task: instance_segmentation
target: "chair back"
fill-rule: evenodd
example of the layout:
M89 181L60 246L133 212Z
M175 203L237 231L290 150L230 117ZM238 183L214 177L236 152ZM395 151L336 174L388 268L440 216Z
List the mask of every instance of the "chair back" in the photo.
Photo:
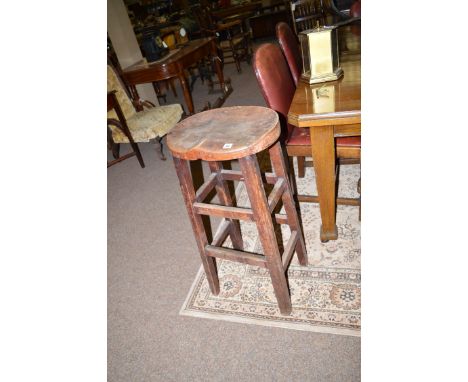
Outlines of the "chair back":
M255 51L253 62L253 66L260 89L268 107L274 110L278 113L282 128L282 138L287 139L294 127L287 123L287 114L296 89L287 63L279 47L271 43L267 43L262 45Z
M124 85L114 69L111 65L107 65L107 92L116 91L115 95L125 118L125 119L129 119L137 113L133 105ZM108 118L118 119L116 114L114 110L108 112Z
M192 8L192 13L193 13L201 31L202 35L206 36L207 35L207 31L215 31L216 27L216 26L211 16L211 12L205 7L203 7L198 5L193 7ZM209 37L212 34L208 34Z
M353 17L361 17L361 2L360 0L356 0L352 5L350 9L350 16Z
M291 1L291 11L294 28L296 34L304 30L315 28L318 21L320 26L324 25L326 16L322 4L321 0L299 0L297 1Z
M282 50L287 62L293 79L296 86L300 78L302 70L302 63L301 54L299 49L299 45L297 37L292 31L288 24L284 22L281 22L276 25L276 35Z

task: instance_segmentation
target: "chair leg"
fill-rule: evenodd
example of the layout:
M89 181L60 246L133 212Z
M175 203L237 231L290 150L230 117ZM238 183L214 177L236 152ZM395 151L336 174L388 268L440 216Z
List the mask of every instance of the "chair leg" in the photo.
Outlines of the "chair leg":
M358 183L357 192L358 190L359 196L359 221L361 221L361 178L359 178Z
M119 143L115 143L112 136L112 132L108 127L107 132L107 139L108 149L111 150L114 159L118 159L119 157L120 149L120 145Z
M169 78L169 83L173 93L174 97L178 97L175 86L174 81L174 80L172 77L170 80Z
M165 155L164 154L163 147L163 143L162 141L163 137L158 137L150 141L155 145L156 152L157 151L159 156L161 160L165 161L167 159Z
M237 71L239 73L241 73L240 59L235 46L234 45L230 39L229 43L230 42L231 51L233 56L234 61L236 65Z
M298 177L300 178L304 178L305 176L305 157L301 156L299 156L297 157L298 171Z
M289 179L291 186L292 191L297 203L298 203L297 198L298 193L297 189L297 185L295 175L294 164L293 157L288 156L289 168Z
M159 83L155 82L152 82L152 84L158 99L158 103L161 98L165 101L163 102L166 103L167 102L166 98L166 94L162 92L160 87Z

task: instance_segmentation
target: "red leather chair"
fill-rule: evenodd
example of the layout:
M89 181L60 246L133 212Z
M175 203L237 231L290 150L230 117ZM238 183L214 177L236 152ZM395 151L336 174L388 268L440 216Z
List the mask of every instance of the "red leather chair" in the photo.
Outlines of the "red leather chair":
M362 1L358 0L354 2L350 8L350 16L353 17L361 17L361 2ZM360 23L357 25L351 25L351 31L354 35L359 36L360 36L361 32L361 28Z
M354 2L350 8L350 16L353 17L360 17L361 15L361 2L362 1L358 0Z
M295 85L296 87L300 78L302 70L302 62L301 55L299 47L299 43L296 35L292 31L288 24L284 22L279 22L276 26L276 34L279 44L288 64Z
M296 127L287 122L287 114L295 92L296 87L294 83L286 61L279 47L271 43L267 43L260 46L254 54L253 67L263 96L266 102L267 106L274 110L278 113L282 128L282 139L285 144L287 153L289 158L290 170L293 175L292 158L311 156L311 146L309 129ZM360 156L360 149L361 141L360 137L343 137L335 139L337 156L339 164L354 163L359 163L359 159L355 158ZM299 195L298 197L299 201L306 201ZM294 174L291 179L294 183Z

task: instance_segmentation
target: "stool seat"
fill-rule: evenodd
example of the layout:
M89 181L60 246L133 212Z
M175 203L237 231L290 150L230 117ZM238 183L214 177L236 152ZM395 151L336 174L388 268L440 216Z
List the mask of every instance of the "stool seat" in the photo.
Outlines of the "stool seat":
M219 161L237 159L260 152L270 147L279 138L281 130L277 113L269 108L255 106L237 106L209 110L196 114L178 123L170 132L167 137L167 144L173 155L181 159L192 160Z

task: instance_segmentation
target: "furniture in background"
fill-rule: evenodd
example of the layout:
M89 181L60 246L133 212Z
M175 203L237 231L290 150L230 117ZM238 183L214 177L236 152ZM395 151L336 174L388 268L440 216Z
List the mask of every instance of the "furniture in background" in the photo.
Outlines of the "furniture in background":
M360 159L361 111L361 102L360 55L341 55L340 63L345 75L337 81L330 82L313 85L299 81L287 114L287 122L291 125L302 129L309 137L311 144L309 151L312 155L318 193L318 198L322 223L320 237L321 241L334 240L338 237L336 222L336 203L355 205L360 203L353 199L336 199L336 156ZM344 153L340 142L345 141L347 146Z
M262 5L262 1L253 1L251 2L245 2L244 4L234 5L214 10L212 11L213 17L217 20L226 20L230 18L233 19L237 19L242 18L249 17L261 11Z
M250 39L250 33L243 24L242 20L233 20L225 22L216 22L212 16L209 9L198 6L193 8L192 10L196 18L203 36L208 37L212 36L216 38L217 44L222 53L223 64L235 63L238 73L242 72L240 64L244 59L249 64L252 54L252 49ZM228 58L233 60L228 62Z
M135 85L146 83L151 83L176 77L179 78L183 91L189 114L194 114L195 112L191 93L186 73L186 69L206 58L211 60L214 64L223 96L220 100L223 102L232 90L225 82L214 36L190 41L188 43L161 60L154 62L139 62L123 70L122 75L129 86L133 97L137 99L138 95Z
M295 33L297 34L302 31L314 28L318 25L323 26L325 23L326 14L322 6L322 0L299 0L297 1L291 1L291 12L293 23Z
M107 168L126 159L136 155L141 167L144 169L145 165L138 146L134 141L125 119L125 118L115 95L116 91L114 90L107 93L107 112L108 112L114 109L118 119L110 118L107 119L107 129L108 147L112 152L115 159L107 163ZM133 151L123 156L119 156L119 146L114 141L112 137L112 131L110 128L111 125L120 130L127 138Z
M283 9L268 11L262 9L262 13L254 16L249 19L253 39L272 37L275 35L275 27L279 22L283 22L290 23L290 11L287 9Z
M312 103L314 96L310 93L300 100L295 98L299 89L304 89L304 93L309 89L314 92L327 86L323 84L314 87L299 81L297 89L291 77L287 63L279 47L273 44L269 43L260 46L254 54L254 67L258 82L268 107L274 110L278 113L283 129L283 136L287 153L290 158L290 168L292 181L294 181L294 174L292 157L304 157L312 155L316 176L321 173L322 169L327 168L328 163L323 163L322 157L329 159L327 150L333 154L332 166L334 170L332 176L334 181L335 157L335 140L326 143L334 147L322 147L324 139L314 142L316 135L306 129L301 129L302 124L293 125L287 120L288 112L294 106L290 103L295 99L297 103ZM360 137L343 137L339 135L336 139L336 153L342 164L353 163L359 163L360 153ZM329 189L318 188L318 196L298 195L297 200L303 202L320 202L324 200L323 196ZM338 203L343 204L359 205L359 199L339 198ZM322 241L334 239L328 230L320 236ZM326 98L332 95L325 92L316 94L320 97ZM334 188L331 196L335 207L335 192ZM314 153L319 153L317 163Z
M356 0L352 5L350 9L350 15L352 18L357 17L361 17L361 0ZM360 36L361 32L361 28L360 23L357 25L351 25L351 31L354 35L359 36Z
M307 265L307 255L302 231L297 213L279 140L280 126L278 115L273 111L264 107L252 106L237 106L206 111L187 118L177 125L168 136L167 143L172 153L183 196L211 292L215 295L219 295L220 289L215 257L254 265L268 269L281 314L289 314L292 308L291 301L285 274L295 251L301 265ZM244 252L239 220L254 221L256 225L263 250L263 254ZM244 181L250 202L251 208L234 207L226 181ZM190 172L190 161L207 161L212 172L207 180L198 190L194 189ZM269 151L273 172L264 174L267 182L274 185L270 195L266 195L256 154L265 150ZM281 256L275 232L273 218L280 224L287 224L291 230L290 240L284 245L284 252ZM217 233L209 244L202 219L202 215L214 216L223 218ZM222 161L230 161L239 159L240 171L227 170L223 168ZM214 188L219 200L218 204L210 204L204 201ZM280 199L283 204L286 213L272 215ZM221 246L229 234L233 248Z
M356 0L352 5L350 9L350 17L361 17L361 0Z
M297 37L291 29L289 25L283 22L281 22L276 25L276 36L282 51L285 57L291 73L295 86L296 86L300 79L302 71L303 64L301 54L299 47L299 42Z
M167 105L155 107L152 103L137 98L132 102L115 70L109 64L107 67L107 91L115 95L118 107L121 112L120 117L114 110L108 111L108 119L122 119L127 127L134 142L157 142L160 144L156 146L162 160L166 159L163 152L162 139L175 125L181 118L183 111L181 105L177 104ZM114 124L107 124L112 133L108 137L112 142L114 148L113 152L114 156L119 154L119 144L124 143L129 143L133 145L126 132ZM141 110L138 113L136 107Z
M360 40L350 38L349 31L356 36L360 36L360 0L355 1L351 0L346 0L342 1L336 0L322 0L323 8L326 16L325 21L326 25L341 25L338 30L338 35L340 52L348 53L348 51L354 52L355 51L360 50Z

